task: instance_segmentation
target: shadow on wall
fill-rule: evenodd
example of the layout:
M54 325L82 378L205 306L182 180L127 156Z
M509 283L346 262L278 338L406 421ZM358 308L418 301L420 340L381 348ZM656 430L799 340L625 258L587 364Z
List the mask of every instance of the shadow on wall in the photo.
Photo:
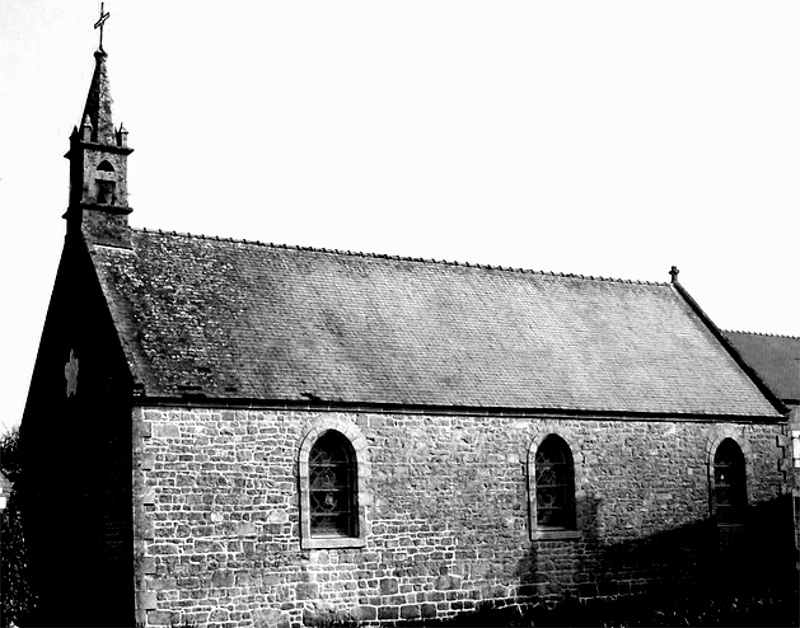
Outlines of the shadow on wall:
M741 523L727 525L708 519L639 538L604 544L598 517L601 501L593 498L578 503L578 515L583 524L580 538L566 541L541 540L533 542L529 554L516 566L520 582L519 596L535 600L574 600L656 594L671 598L700 596L729 595L738 591L772 590L796 585L798 576L795 564L791 496L787 495L749 507Z

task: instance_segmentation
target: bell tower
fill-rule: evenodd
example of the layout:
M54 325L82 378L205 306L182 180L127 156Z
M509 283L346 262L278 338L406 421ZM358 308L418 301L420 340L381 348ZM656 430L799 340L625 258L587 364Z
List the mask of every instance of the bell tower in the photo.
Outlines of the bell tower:
M112 119L112 106L106 62L108 56L102 46L102 26L109 14L101 11L101 17L95 26L100 28L101 33L99 49L94 53L95 67L79 128L75 127L70 137L70 147L65 156L70 162L70 182L69 205L64 217L67 222L67 235L80 233L89 242L127 248L131 248L128 216L132 210L128 204L127 175L127 158L134 151L126 145L128 132L121 125L115 129Z

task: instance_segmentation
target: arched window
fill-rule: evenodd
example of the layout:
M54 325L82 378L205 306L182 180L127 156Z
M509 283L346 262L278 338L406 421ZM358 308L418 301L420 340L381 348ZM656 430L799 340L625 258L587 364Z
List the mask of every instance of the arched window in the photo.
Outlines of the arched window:
M345 436L334 430L328 430L319 437L311 448L308 460L310 520L310 533L311 537L330 536L340 536L355 537L359 535L356 477L356 457L352 446Z
M571 452L566 442L557 435L551 434L545 438L536 451L535 462L536 522L539 528L559 530L557 529L570 530L575 529L575 490L573 461Z
M715 515L719 521L728 522L742 521L747 503L746 477L744 456L740 447L732 438L725 438L718 447L714 457L714 497Z
M105 172L111 172L111 173L115 172L115 171L111 163L107 160L104 160L97 166L97 170Z
M304 549L362 548L366 545L368 530L367 509L372 500L368 488L371 471L367 439L356 424L335 416L324 416L316 419L308 426L300 441L297 460L300 545Z

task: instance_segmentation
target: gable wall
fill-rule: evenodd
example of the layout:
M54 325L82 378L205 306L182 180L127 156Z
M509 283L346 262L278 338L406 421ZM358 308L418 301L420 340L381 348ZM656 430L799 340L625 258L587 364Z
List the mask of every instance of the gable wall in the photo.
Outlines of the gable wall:
M85 247L78 239L68 239L63 253L38 352L20 433L23 462L19 491L34 594L38 596L37 617L31 622L35 625L130 625L133 619L132 580L132 516L130 376ZM90 603L85 603L87 590L94 592ZM72 369L72 386L68 385L67 369Z
M137 619L153 626L188 620L200 626L294 626L333 609L368 622L450 616L489 600L505 605L549 597L618 595L643 591L660 583L669 587L690 586L689 573L707 584L714 569L751 577L758 560L740 550L744 538L775 571L782 555L767 546L792 536L720 529L709 523L708 453L727 435L738 440L747 456L749 495L754 524L782 508L786 486L786 439L783 425L764 425L463 416L259 410L244 411L145 407L134 412L138 435L135 455ZM366 463L362 464L365 548L301 550L297 457L307 433L338 425L364 436ZM527 469L529 447L549 433L558 433L569 443L574 457L579 539L530 541Z

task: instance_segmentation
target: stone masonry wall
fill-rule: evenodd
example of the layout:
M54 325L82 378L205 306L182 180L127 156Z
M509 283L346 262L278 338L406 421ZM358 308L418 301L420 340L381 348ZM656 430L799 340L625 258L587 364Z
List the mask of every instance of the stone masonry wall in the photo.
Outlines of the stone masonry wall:
M742 446L747 462L749 503L754 514L787 492L785 426L663 421L608 420L294 411L145 408L133 410L136 436L134 480L137 619L150 627L188 621L200 626L297 626L334 611L371 624L454 616L489 600L501 605L545 598L608 596L639 592L660 583L693 585L718 564L734 569L723 553L743 542L710 522L709 457L723 437L732 437ZM298 456L304 436L313 428L346 424L365 437L367 462L358 471L366 476L360 498L366 530L364 548L301 550ZM574 456L578 526L577 538L532 540L527 470L531 446L554 432L568 443Z

